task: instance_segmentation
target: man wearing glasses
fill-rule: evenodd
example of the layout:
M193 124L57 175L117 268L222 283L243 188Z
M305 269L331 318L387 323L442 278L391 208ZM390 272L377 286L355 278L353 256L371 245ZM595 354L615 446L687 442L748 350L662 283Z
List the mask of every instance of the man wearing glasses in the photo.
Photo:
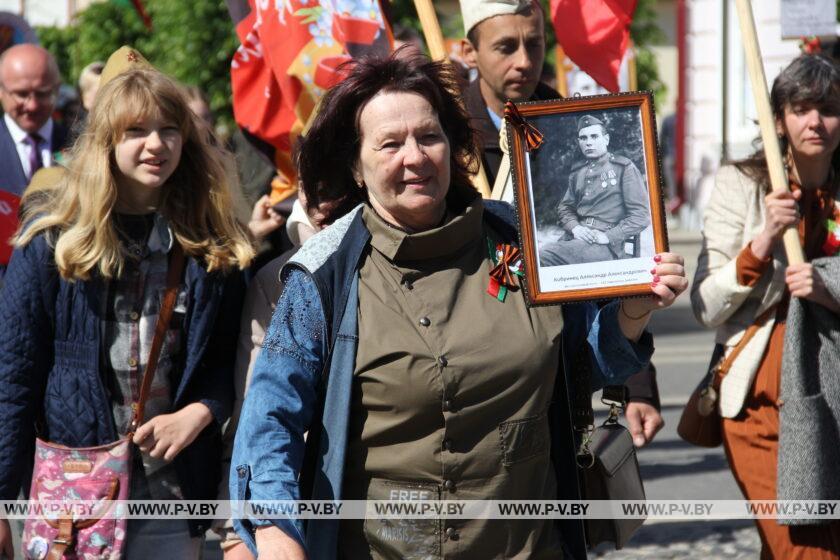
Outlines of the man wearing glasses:
M9 48L0 55L0 101L5 114L0 121L0 166L0 189L20 196L34 174L39 168L53 165L52 154L62 149L66 136L66 131L51 119L61 78L56 62L48 51L39 46L31 44L21 44Z
M4 113L0 119L0 288L10 255L10 248L6 242L17 226L17 209L20 197L35 173L41 168L53 166L53 153L60 151L64 146L67 135L66 130L51 119L61 78L56 62L49 52L37 45L21 44L12 47L0 54L0 101Z

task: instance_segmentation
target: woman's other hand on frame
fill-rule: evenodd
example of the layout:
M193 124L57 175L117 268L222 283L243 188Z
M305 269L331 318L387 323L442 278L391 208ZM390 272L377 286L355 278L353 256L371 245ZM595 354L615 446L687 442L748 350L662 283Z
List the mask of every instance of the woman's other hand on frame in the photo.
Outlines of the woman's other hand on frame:
M653 311L669 307L675 302L676 298L688 288L683 256L675 253L661 253L654 256L654 265L650 272L652 276L651 289L653 293L650 297L630 299L622 302L622 310L625 316L631 318L639 318Z
M684 265L684 260L682 256L674 253L660 253L653 257L653 267L650 271L652 278L651 287L652 295L645 297L623 300L620 305L619 324L624 335L631 340L638 340L647 324L651 311L668 308L675 302L676 298L686 290L688 286Z

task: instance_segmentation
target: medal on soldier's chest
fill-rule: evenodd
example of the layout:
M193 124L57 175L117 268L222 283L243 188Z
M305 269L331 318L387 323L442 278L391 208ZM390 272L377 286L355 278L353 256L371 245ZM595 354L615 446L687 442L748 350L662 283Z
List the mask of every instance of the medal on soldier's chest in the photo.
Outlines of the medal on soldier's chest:
M606 171L601 173L600 177L601 181L601 187L603 188L607 188L608 184L609 174L613 171L607 172Z

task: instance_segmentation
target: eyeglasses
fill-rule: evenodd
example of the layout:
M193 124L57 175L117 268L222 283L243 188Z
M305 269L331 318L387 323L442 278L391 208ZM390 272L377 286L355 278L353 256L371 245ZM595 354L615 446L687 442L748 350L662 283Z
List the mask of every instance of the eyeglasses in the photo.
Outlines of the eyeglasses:
M57 91L52 88L51 89L24 91L13 91L5 90L16 103L23 104L27 102L30 98L34 98L38 103L46 103L53 102L57 96Z

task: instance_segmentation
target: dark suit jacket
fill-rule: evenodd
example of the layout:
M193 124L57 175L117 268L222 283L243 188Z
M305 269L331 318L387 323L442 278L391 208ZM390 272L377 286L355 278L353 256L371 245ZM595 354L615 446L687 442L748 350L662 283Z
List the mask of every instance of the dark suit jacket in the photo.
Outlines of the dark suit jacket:
M0 189L9 192L18 196L22 195L29 182L25 174L15 145L1 112L0 115ZM51 140L51 153L63 149L67 141L67 130L53 120L53 130ZM6 265L0 265L0 287L2 287L6 269ZM6 239L0 239L0 243L5 243Z
M470 124L477 131L482 157L482 161L491 189L494 183L503 156L499 143L499 132L490 118L487 107L481 93L478 78L469 83L464 92L465 105L470 118ZM530 101L536 101L560 98L560 94L545 84L539 83Z
M0 163L0 189L21 196L28 183L13 140L4 119L0 115ZM64 148L67 140L67 132L65 128L54 121L51 142L51 151L56 152Z

